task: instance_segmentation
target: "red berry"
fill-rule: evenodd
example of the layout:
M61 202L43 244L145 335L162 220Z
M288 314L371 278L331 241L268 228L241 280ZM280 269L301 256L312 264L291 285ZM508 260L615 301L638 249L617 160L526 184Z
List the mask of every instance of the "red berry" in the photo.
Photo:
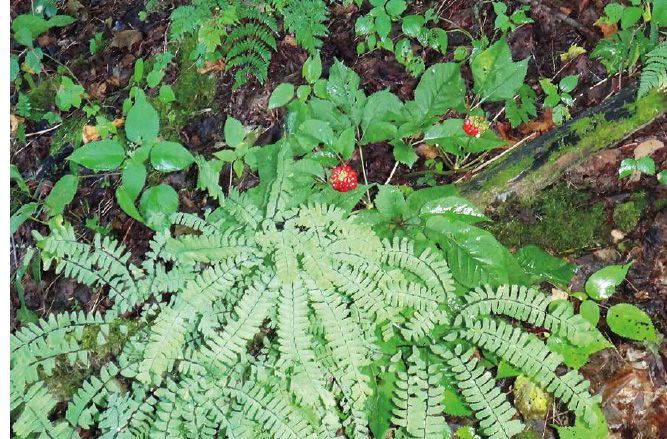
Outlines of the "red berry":
M330 176L329 181L333 189L339 192L346 192L349 190L355 189L357 185L357 174L351 167L345 164L334 167Z
M470 136L477 136L480 134L480 130L473 122L470 118L466 118L463 123L463 129L466 134Z

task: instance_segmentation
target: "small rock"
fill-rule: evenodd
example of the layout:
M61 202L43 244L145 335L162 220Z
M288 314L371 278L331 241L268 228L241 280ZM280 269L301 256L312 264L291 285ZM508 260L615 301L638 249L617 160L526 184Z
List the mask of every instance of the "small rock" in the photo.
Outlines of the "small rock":
M616 261L619 257L619 253L613 248L605 248L594 251L594 255L599 261L607 263L612 263Z

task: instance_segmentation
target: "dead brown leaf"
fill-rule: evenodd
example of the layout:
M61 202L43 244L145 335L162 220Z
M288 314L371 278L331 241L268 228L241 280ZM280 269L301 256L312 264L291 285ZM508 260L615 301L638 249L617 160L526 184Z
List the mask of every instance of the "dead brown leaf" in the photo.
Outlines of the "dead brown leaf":
M224 72L225 68L224 62L220 59L213 62L206 60L203 67L197 69L197 72L201 74L206 74L215 71Z
M127 50L131 50L132 46L142 41L143 37L140 31L132 29L128 29L119 32L115 34L110 43L110 47L119 48L126 48Z
M542 133L550 130L554 125L552 119L552 111L549 107L543 112L541 120L530 121L526 123L521 124L518 128L520 133L524 136L535 132Z
M89 86L88 91L89 96L90 96L95 99L99 99L103 98L106 94L107 89L107 85L104 81L99 83L94 83Z
M96 127L91 125L84 125L82 129L82 141L85 145L86 144L93 141L100 140L100 136L98 132Z
M657 151L661 149L665 146L663 142L657 139L653 138L654 139L649 139L639 144L634 150L634 158L639 159L643 157L650 156Z
M10 129L11 135L14 135L20 123L24 121L25 119L19 116L13 115L15 114L10 114Z
M618 30L618 28L616 24L609 24L597 22L594 24L600 29L602 33L605 38L611 35L616 33Z
M120 119L120 118L112 121L112 124L117 128L119 128L123 126L124 124L124 119Z
M434 159L440 155L438 148L432 145L427 144L423 143L419 145L415 149L416 154L428 160Z

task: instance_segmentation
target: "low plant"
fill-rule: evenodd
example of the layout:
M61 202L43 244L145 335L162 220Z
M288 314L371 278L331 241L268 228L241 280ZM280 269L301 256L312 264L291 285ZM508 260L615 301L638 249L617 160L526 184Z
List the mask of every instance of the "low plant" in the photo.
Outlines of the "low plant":
M546 96L544 100L543 107L552 109L552 119L555 125L560 125L565 121L570 119L570 114L569 109L574 103L574 99L570 94L576 87L579 78L575 75L569 75L562 78L556 86L551 80L545 78L540 80L540 85Z

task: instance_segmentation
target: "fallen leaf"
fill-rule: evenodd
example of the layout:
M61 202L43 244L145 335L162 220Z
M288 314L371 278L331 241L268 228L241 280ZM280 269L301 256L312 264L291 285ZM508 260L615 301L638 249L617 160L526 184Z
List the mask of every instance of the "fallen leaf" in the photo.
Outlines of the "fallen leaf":
M204 67L197 69L197 72L201 74L206 74L210 72L215 71L224 72L225 68L224 62L220 59L213 62L206 60L204 64Z
M95 141L100 139L100 135L99 134L96 127L91 125L84 125L82 129L82 141L84 144L88 143L92 141Z
M287 34L284 38L283 42L291 46L296 47L298 45L293 35L291 34Z
M15 114L10 114L10 130L12 135L14 135L20 123L24 121L25 119L19 116L13 115Z
M530 134L534 132L543 133L550 130L554 126L552 118L552 111L549 107L543 112L541 120L530 121L522 124L518 127L519 131L522 135L526 135Z
M616 33L618 30L618 28L616 24L611 24L595 22L595 26L599 27L602 33L604 38Z
M132 29L127 29L115 34L110 43L110 47L119 48L125 48L130 51L133 46L143 40L143 35L139 31Z
M665 144L659 140L654 138L645 141L641 143L635 148L634 153L634 158L639 159L643 157L650 156L655 152L663 148Z
M611 236L614 244L615 244L621 241L625 236L625 235L622 231L615 229L614 228L611 232Z
M117 128L119 128L123 126L124 124L124 119L120 119L114 119L112 122L113 125Z
M423 143L418 145L415 150L416 154L428 160L434 159L440 155L437 147L429 145Z
M499 122L499 121L495 123L495 128L497 133L500 138L509 142L515 143L517 139L510 134L510 124L506 122L507 123Z
M98 99L104 98L105 95L107 90L107 85L104 81L99 83L93 83L93 84L89 86L88 91L89 96L93 98Z
M589 0L579 0L578 5L578 12L580 13L584 11L588 5L589 4Z

